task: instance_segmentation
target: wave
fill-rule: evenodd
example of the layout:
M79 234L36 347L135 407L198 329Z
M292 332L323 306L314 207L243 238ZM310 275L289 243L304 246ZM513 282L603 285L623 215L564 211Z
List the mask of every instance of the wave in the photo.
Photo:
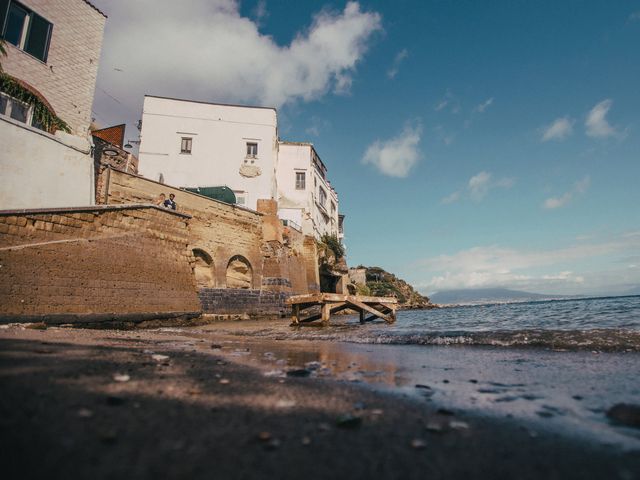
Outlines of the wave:
M267 337L276 340L287 340L342 341L350 343L404 345L429 345L452 346L457 345L503 347L537 348L560 351L634 352L640 352L640 332L621 329L561 330L482 331L412 332L395 332L373 331L365 332L361 330L339 328L316 331L305 331L301 328L296 331L286 332L268 329L228 332L234 335Z

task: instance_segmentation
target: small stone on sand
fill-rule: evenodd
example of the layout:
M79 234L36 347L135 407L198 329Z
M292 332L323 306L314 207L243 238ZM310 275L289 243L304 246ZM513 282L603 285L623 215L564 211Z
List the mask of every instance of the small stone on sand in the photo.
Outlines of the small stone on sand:
M417 449L422 449L426 448L426 443L423 439L415 438L411 440L410 444L412 448Z
M128 374L124 374L118 373L113 375L113 380L117 382L127 382L130 380L130 376Z

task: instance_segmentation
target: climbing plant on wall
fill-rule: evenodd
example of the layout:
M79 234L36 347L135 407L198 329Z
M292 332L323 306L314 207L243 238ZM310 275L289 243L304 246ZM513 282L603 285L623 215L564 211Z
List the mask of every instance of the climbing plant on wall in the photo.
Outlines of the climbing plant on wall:
M70 134L71 128L61 119L43 102L41 98L23 85L16 79L5 73L0 62L0 91L11 97L32 107L33 107L33 124L46 131L52 133L59 129ZM4 41L0 39L0 57L6 56L6 47Z

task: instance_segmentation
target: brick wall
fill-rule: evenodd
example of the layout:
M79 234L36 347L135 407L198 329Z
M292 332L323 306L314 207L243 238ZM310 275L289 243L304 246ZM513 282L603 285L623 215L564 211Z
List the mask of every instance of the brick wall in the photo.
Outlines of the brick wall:
M198 295L201 302L204 313L221 314L239 314L276 316L282 316L287 315L290 311L290 307L285 304L285 300L290 296L286 293L254 289L203 288L198 290Z
M56 114L68 124L76 135L86 136L91 118L91 110L106 18L84 0L20 0L20 2L53 24L53 28L48 57L46 64L10 44L6 44L7 56L1 60L3 69L9 74L28 83L40 91L55 110Z
M32 321L44 320L55 323L64 322L128 319L139 320L187 314L192 315L200 311L192 269L193 257L187 246L188 217L158 208L132 205L128 206L100 206L81 209L53 209L37 211L0 212L0 321Z

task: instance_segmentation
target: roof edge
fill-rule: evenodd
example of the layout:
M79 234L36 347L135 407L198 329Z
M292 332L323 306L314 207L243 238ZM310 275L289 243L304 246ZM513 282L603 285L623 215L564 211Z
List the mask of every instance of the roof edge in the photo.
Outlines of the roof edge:
M161 99L176 101L192 103L196 103L208 105L212 105L234 107L248 108L263 109L268 109L277 112L277 108L275 107L248 105L235 104L214 102L209 102L197 100L183 99L173 97L169 97L156 95L145 94L144 97L156 98Z

